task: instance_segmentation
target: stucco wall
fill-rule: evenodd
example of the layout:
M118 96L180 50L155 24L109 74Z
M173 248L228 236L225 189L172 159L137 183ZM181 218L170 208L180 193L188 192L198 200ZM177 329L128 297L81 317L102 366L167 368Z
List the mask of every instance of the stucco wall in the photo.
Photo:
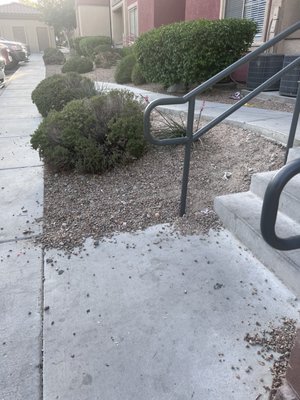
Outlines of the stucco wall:
M220 0L186 0L186 5L185 18L186 20L203 19L217 19L219 18L220 10Z
M300 20L300 0L273 0L272 5L270 8L269 22L267 31L266 32L266 39L271 37L287 28L287 27ZM300 54L300 32L298 31L286 39L274 47L274 52L279 53L290 55L295 55Z
M282 13L281 30L285 29L291 25L299 21L300 19L300 0L284 0L282 6ZM287 38L283 43L283 50L284 54L295 55L300 54L300 32L299 30Z
M96 35L110 36L110 24L109 7L105 6L89 5L77 5L77 12L78 32L80 36L98 36Z
M185 18L185 6L186 0L155 0L154 9L154 27L158 27L165 24L169 24L174 22L183 21Z
M186 0L138 0L138 7L139 29L139 33L142 33L159 26L170 23L185 20L185 4ZM135 0L127 0L133 2Z
M39 47L36 28L39 27L43 28L47 28L49 40L50 47L55 47L55 38L53 29L41 21L36 20L32 20L26 19L27 20L17 19L0 19L0 36L10 40L14 41L13 31L12 27L24 27L26 38L26 43L30 46L31 52L40 52Z
M154 28L154 6L155 0L139 0L138 3L138 16L139 32L140 34Z

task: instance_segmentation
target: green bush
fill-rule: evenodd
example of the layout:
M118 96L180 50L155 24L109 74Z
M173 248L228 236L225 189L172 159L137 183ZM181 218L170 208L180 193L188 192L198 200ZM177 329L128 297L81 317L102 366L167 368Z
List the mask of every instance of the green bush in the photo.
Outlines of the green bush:
M111 40L109 37L101 36L89 36L91 37L86 37L82 38L79 42L79 54L89 57L90 57L95 54L96 54L95 49L99 46L110 46L111 44Z
M116 64L120 57L118 53L113 51L105 51L107 52L102 52L96 55L95 60L95 64L97 67L108 68L109 68Z
M32 93L32 101L37 107L40 114L44 117L52 110L61 110L69 101L76 99L81 99L85 97L90 97L95 95L96 91L94 87L94 83L89 79L73 72L64 75L60 74L54 75L45 79L39 83Z
M76 38L72 38L70 41L70 45L71 49L75 50L75 52L79 55L83 55L80 52L79 44L80 42L84 37L78 37Z
M245 19L225 19L223 20L200 20L176 23L164 26L145 33L138 38L135 44L135 51L141 70L147 81L163 83L166 87L176 83L183 83L187 85L204 81L219 72L242 56L248 49L252 43L256 30L255 22Z
M146 143L143 137L143 114L141 104L135 99L132 93L125 91L110 91L91 98L73 101L67 104L61 112L52 111L42 122L31 138L32 147L37 150L46 163L55 170L75 170L88 173L100 173L119 164L126 164L142 156L146 149Z
M113 50L110 44L104 44L96 46L93 50L93 52L95 55L98 54L105 52L111 51Z
M73 56L68 59L65 63L62 68L63 73L67 72L71 72L84 73L89 72L93 70L93 62L88 58L81 56Z
M138 63L136 63L133 68L132 72L131 77L132 82L136 85L140 85L146 83L146 80L143 74L142 73L141 69Z
M130 54L132 55L128 55L121 59L117 65L116 71L115 74L115 79L117 83L122 84L131 82L131 77L133 69L136 63L136 58L134 54Z
M56 64L61 65L59 64L64 64L65 60L65 57L63 53L59 50L55 48L48 48L44 50L43 58L45 65Z

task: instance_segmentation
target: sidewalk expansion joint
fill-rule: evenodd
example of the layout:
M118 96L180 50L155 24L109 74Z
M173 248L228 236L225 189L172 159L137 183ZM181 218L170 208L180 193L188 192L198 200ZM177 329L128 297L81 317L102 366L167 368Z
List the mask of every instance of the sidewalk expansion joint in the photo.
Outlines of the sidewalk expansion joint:
M0 168L0 171L15 170L20 169L35 168L43 167L43 164L39 164L37 165L22 166L16 167L4 168Z
M0 245L3 244L10 243L14 242L23 241L34 239L36 239L41 235L39 234L35 235L34 235L23 237L17 237L10 239L4 240L0 240Z

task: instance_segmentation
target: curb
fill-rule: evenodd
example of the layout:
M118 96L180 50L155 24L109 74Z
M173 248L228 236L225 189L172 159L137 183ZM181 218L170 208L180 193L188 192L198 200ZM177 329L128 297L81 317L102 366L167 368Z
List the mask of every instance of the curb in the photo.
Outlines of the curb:
M285 381L282 387L278 391L275 397L275 400L300 400L300 329L298 329L296 335L294 346L292 350L287 369Z

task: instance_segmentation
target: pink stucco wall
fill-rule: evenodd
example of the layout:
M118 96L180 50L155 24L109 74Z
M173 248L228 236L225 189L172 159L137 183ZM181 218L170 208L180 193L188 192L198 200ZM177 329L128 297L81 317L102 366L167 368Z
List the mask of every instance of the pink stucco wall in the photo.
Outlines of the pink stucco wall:
M185 18L185 4L186 0L138 0L138 6L139 28L139 33L142 33L154 28L158 27L162 25L184 20Z
M220 0L186 0L186 5L185 18L186 20L203 19L217 19L219 18L220 8Z
M138 0L138 16L139 34L140 34L154 28L154 6L155 0Z
M185 8L186 0L155 0L154 17L154 22L155 28L165 24L169 24L174 22L183 21L185 18Z

